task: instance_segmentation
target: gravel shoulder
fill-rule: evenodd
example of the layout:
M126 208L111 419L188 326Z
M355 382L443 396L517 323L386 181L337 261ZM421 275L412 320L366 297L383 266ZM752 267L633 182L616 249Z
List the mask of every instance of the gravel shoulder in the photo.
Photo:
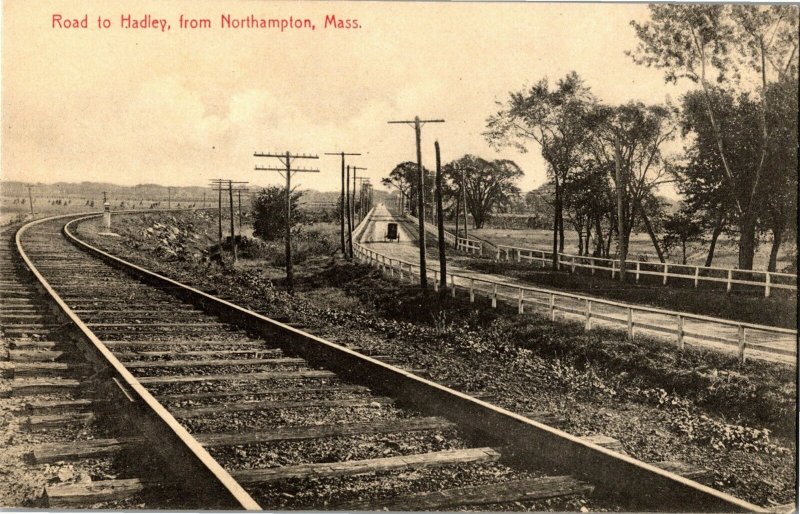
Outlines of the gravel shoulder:
M122 238L97 236L96 222L83 223L78 233L108 251L271 317L304 324L308 331L338 343L347 344L397 359L400 364L427 371L432 380L466 392L482 391L492 395L494 403L518 412L546 411L566 419L565 431L579 436L601 434L619 439L627 453L644 461L681 460L713 471L706 484L764 506L787 504L795 500L796 464L796 401L795 372L786 366L759 363L740 366L733 359L696 349L667 353L661 344L642 340L627 342L617 334L600 330L584 333L576 324L554 323L534 314L518 316L506 308L490 310L484 301L471 305L462 299L439 299L433 294L381 277L375 270L328 255L310 257L296 268L295 295L282 291L282 270L258 260L243 260L235 267L217 265L204 258L201 241L205 230L213 230L213 220L199 220L190 213L159 215L159 219L129 216L116 218L115 230ZM165 258L160 241L146 231L155 223L166 228L187 250Z

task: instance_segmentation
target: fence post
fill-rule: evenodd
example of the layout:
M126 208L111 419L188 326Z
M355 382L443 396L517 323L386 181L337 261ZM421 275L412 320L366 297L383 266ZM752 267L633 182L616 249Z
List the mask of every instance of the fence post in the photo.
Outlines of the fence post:
M591 330L591 318L592 304L591 300L587 299L585 301L586 320L585 323L585 330Z
M409 264L409 282L413 283L414 281L413 266L410 262ZM421 274L421 271L420 272Z
M595 262L593 257L591 257L590 260L591 271L591 275L595 275Z
M497 304L497 285L495 282L493 285L492 304L492 308L496 308Z
M611 279L614 279L615 273L615 267L616 261L612 259L611 264Z
M696 288L698 287L699 279L699 275L700 267L698 266L695 267L694 282L694 288Z
M668 264L666 263L664 263L663 280L663 285L665 285L667 284L668 276Z
M682 351L684 350L684 323L683 316L677 314L677 345L679 350Z
M731 291L732 285L732 269L730 269L728 270L727 279L727 287L726 291L729 292Z
M520 263L521 261L521 251L520 249L516 249L516 257L517 263Z
M452 298L455 298L456 296L456 292L455 275L451 275L451 282Z
M497 248L496 257L496 259L495 260L499 262L500 260L501 253L501 249L499 245Z
M631 307L627 307L627 326L628 336L629 340L634 338L634 329L632 315L632 309Z
M745 351L746 339L745 327L739 324L738 331L738 354L740 362L743 363L745 362Z
M439 290L438 271L439 270L434 270L433 276L434 284L434 292L438 292Z
M765 289L765 298L767 298L770 296L771 286L771 277L770 272L766 272Z
M524 312L524 308L523 304L524 300L524 290L521 288L519 288L518 309L518 314L523 314Z
M638 260L636 263L636 271L635 280L637 284L639 282L640 274L640 264L641 264Z
M575 271L575 258L573 255L571 258L571 273L574 273Z
M470 280L469 295L470 299L470 303L474 303L475 299L474 288L474 280L472 277Z
M403 268L402 261L398 261L398 276L401 281L402 281L403 277Z
M550 307L549 305L550 311L550 316L552 321L555 321L555 297L553 293L550 293Z

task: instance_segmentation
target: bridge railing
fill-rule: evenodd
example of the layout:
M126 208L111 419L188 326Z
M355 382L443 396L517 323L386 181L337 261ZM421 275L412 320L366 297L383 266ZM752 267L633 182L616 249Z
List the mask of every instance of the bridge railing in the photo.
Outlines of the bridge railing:
M483 242L479 240L469 238L461 237L456 238L456 236L450 232L445 230L444 234L445 242L455 248L462 251L479 255L483 255ZM438 230L433 224L425 223L425 231L438 238ZM419 221L417 217L415 217L408 213L404 213L404 218L418 226Z

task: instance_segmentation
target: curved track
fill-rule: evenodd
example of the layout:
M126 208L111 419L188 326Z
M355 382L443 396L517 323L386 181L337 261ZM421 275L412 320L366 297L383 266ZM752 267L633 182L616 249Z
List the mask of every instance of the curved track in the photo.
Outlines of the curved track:
M17 237L19 247L81 335L93 354L103 358L129 400L140 408L143 436L151 445L171 448L173 475L184 469L183 484L195 482L196 488L217 505L244 508L450 510L461 507L509 510L534 508L563 510L579 504L594 508L736 511L758 511L762 509L670 472L690 472L676 463L649 465L602 446L603 440L573 437L545 423L558 424L544 412L523 417L421 378L410 372L314 336L120 260L80 241L62 218L30 224Z

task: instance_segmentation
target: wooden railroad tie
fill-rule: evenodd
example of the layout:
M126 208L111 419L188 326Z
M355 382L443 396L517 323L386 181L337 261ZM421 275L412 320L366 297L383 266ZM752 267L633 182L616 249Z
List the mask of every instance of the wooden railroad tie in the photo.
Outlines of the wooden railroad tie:
M292 441L344 436L434 430L450 429L456 426L452 423L441 418L427 417L395 420L356 424L347 424L277 428L273 430L260 432L218 433L197 434L195 437L204 447L214 447L266 443L281 441Z
M487 448L479 448L461 449L392 457L329 463L323 463L303 464L276 468L254 469L243 469L234 471L232 475L240 484L262 484L287 479L328 478L374 472L448 465L463 463L476 463L493 462L499 460L501 456L497 449Z

